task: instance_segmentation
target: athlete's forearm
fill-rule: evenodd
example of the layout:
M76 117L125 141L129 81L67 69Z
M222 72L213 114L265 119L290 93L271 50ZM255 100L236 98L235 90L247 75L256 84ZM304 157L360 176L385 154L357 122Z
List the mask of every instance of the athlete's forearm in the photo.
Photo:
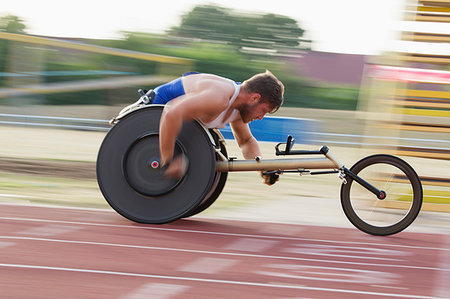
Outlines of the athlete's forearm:
M174 150L176 139L182 127L182 119L178 117L173 113L169 112L164 112L161 118L159 134L161 166L165 164L173 159Z
M255 159L255 157L260 156L261 156L261 151L259 145L254 137L250 138L245 142L246 143L240 144L240 148L243 155L245 159Z

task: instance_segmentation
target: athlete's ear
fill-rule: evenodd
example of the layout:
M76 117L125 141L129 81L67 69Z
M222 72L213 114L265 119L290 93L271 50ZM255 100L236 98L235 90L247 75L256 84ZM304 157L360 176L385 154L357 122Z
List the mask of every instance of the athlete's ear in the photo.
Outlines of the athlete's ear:
M251 96L251 102L254 104L259 102L261 97L262 96L258 93L252 93Z

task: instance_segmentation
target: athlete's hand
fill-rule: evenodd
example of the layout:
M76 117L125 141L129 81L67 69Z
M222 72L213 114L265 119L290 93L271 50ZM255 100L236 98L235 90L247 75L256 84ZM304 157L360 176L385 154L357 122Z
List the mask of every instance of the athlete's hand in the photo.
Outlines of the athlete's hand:
M185 155L181 154L176 157L172 160L164 171L165 176L173 178L178 179L182 178L185 174L187 170L188 166L188 161Z
M279 179L279 174L275 173L266 174L262 174L265 172L261 172L261 177L263 178L263 182L267 185L270 185L268 186L275 184Z

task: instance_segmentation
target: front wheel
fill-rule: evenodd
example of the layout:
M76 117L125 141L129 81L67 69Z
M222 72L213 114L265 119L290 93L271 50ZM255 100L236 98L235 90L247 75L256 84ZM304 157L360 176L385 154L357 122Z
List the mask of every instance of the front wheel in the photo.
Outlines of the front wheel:
M419 177L411 166L400 158L389 155L374 155L361 159L349 170L380 190L386 192L386 198L380 199L367 189L348 176L346 176L347 183L342 185L341 190L341 203L345 214L352 224L362 231L374 235L389 235L397 233L408 227L416 218L421 208L423 195L422 186Z

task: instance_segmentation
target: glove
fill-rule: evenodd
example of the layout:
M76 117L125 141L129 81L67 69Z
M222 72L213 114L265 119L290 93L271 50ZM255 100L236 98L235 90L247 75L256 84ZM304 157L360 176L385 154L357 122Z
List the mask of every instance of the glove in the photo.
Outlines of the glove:
M275 172L268 173L264 174L264 172L261 172L261 175L263 179L265 184L270 185L272 185L276 183L279 179L279 174Z
M164 173L165 176L177 179L179 179L183 177L187 171L188 167L188 161L187 157L183 154L180 154L180 155L176 157L171 161L162 166L161 169Z

